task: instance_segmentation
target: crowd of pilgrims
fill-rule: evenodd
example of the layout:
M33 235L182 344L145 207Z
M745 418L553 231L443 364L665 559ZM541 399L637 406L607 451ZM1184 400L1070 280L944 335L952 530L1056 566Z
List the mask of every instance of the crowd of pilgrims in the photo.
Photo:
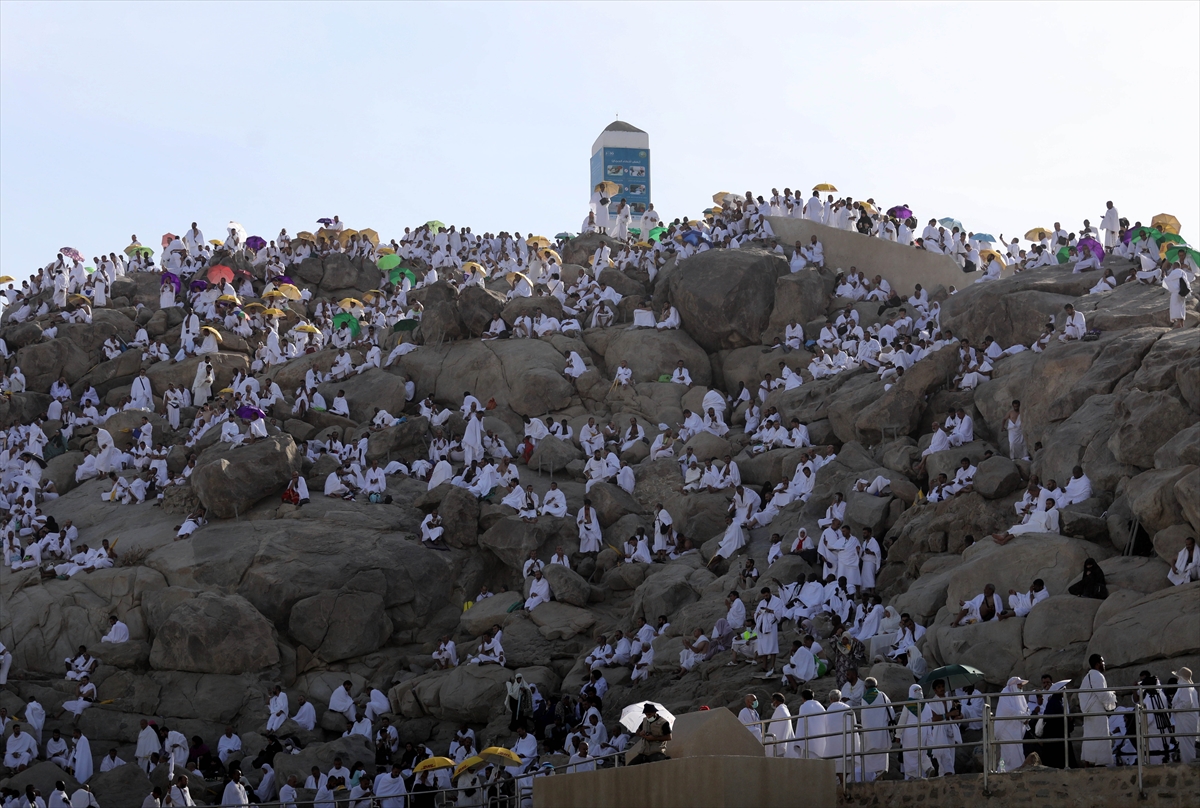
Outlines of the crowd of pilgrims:
M279 402L300 416L310 407L349 416L344 393L326 401L317 386L388 365L421 346L402 336L383 354L397 324L420 322L423 308L408 292L444 280L459 288L503 282L508 297L556 297L564 319L536 311L509 324L497 316L480 339L536 338L614 324L621 295L598 277L604 267L644 270L651 279L670 258L752 244L782 253L767 216L794 216L952 256L967 270L998 278L998 261L1019 269L1042 266L1054 244L1071 250L1097 233L1086 221L1078 237L1056 226L1027 251L1014 238L1001 257L969 233L931 221L917 238L911 211L879 214L871 200L803 198L786 190L769 198L728 194L700 220L676 219L657 240L635 240L627 208L612 214L596 192L583 230L613 234L619 245L601 244L575 282L565 286L559 253L566 241L504 233L476 235L467 228L428 223L384 244L372 230L354 231L334 216L315 234L281 232L269 242L230 222L223 240L207 240L195 223L181 236L163 235L161 262L134 237L124 252L95 257L89 268L78 251L67 248L19 288L6 288L10 322L37 320L46 339L54 339L59 323L90 323L93 309L109 305L111 283L129 273L160 273L160 308L181 307L184 320L177 345L151 339L143 326L129 343L112 337L102 347L107 359L138 350L143 366L125 401L105 407L93 386L76 398L64 378L51 385L51 406L41 418L0 431L0 508L7 513L3 560L15 570L37 568L49 579L112 566L119 558L107 540L89 548L69 520L60 525L37 506L59 495L41 473L48 449L62 451L76 428L95 426L96 448L77 469L76 480L108 477L102 498L115 503L140 504L187 480L196 456L176 476L167 472L167 449L144 417L127 452L117 447L103 423L118 412L156 408L146 366L219 352L223 330L249 340L254 350L249 374L238 373L228 389L214 393L215 373L207 357L199 363L192 386L170 385L160 397L171 430L187 426L187 447L214 429L236 446L265 438L267 413ZM365 462L368 433L399 423L405 414L378 410L356 440L306 441L302 448L313 461L328 453L341 463L324 482L323 496L381 500L393 474L462 486L483 499L502 486L511 491L501 500L526 521L569 515L565 496L554 483L543 497L520 485L518 467L547 435L577 441L586 454L586 490L604 480L633 492L634 471L617 456L637 442L650 443L650 459L677 458L685 492L723 492L731 497L724 534L710 567L746 547L748 530L769 526L784 507L810 497L818 469L835 458L831 446L813 446L805 425L767 405L768 394L865 366L890 386L917 362L946 347L958 353L956 386L968 390L992 376L992 363L1021 350L1045 351L1054 335L1065 342L1087 333L1082 314L1070 308L1031 345L970 344L939 325L940 307L920 285L903 297L882 278L852 268L838 274L834 298L875 301L898 312L865 328L851 304L811 335L793 320L777 344L779 371L731 394L709 388L700 409L652 436L633 418L627 426L590 418L576 436L566 420L527 418L516 456L482 421L489 406L467 390L459 409L468 426L459 440L442 430L452 412L427 398L411 408L431 421L428 456L409 464ZM775 592L763 587L749 616L739 590L753 591L760 575L754 558L744 560L725 615L707 632L695 627L680 654L678 677L720 654L762 666L761 679L774 678L781 624L791 621L797 634L779 675L782 689L804 694L800 717L826 711L804 684L832 671L838 680L828 710L859 709L864 744L892 745L885 723L868 732L867 712L880 707L903 726L909 709L893 711L873 680L858 679L858 666L882 659L898 661L919 677L927 670L916 644L925 629L881 601L874 580L887 550L869 530L853 536L840 492L819 522L820 534L772 535L766 566L795 553L822 570ZM485 789L538 774L537 751L568 753L577 770L599 756L624 749L628 734L607 731L600 717L607 665L629 666L634 682L649 678L660 624L600 638L587 659L593 673L580 694L548 698L517 678L508 688L529 715L513 717L521 766L465 774ZM385 790L399 776L408 791L450 784L447 770L416 774L411 769L433 750L400 742L380 690L360 705L339 688L329 708L346 714L349 731L374 739ZM702 430L724 436L735 422L750 438L750 454L786 447L804 450L791 477L757 491L742 483L736 460L698 456L683 444ZM290 277L299 261L338 253L384 266L378 289L358 299L318 300L302 315L313 294ZM201 740L150 725L161 761L183 771L161 805L186 805L186 777L224 773L227 803L247 786L233 769L216 764ZM1079 468L1064 489L1033 479L1002 542L1021 532L1058 532L1057 509L1090 496L1090 484ZM699 550L658 504L650 536L641 528L619 548L624 563L660 563ZM1107 247L1138 263L1130 280L1163 283L1164 273L1195 272L1195 265L1145 266L1154 242L1127 235L1111 204L1103 222ZM991 592L963 604L960 623L1026 614L1047 593L1035 583L1027 593L1010 592L1009 607L992 608ZM310 368L296 390L282 391L272 374L288 360L330 346L338 352L329 372ZM86 738L60 739L56 730L44 753L33 744L34 757L62 758L82 783L91 764ZM972 419L960 409L938 420L927 455L973 441ZM67 665L79 692L64 708L78 715L96 699L88 676L96 662L83 648ZM340 784L359 799L373 788L358 762L343 777L315 772L308 787L331 792ZM598 554L604 543L595 511L586 497L575 513L582 555ZM975 468L966 457L954 477L929 480L929 502L970 492ZM553 597L536 552L525 565L530 610ZM505 665L501 628L494 627L464 662ZM823 247L815 236L788 259L792 273L825 266ZM669 304L659 312L637 307L633 327L680 328L679 313ZM288 794L298 783L275 783L266 752L253 765L266 773L257 787L259 799ZM1013 458L1027 458L1017 401L1005 421ZM421 541L443 550L441 518L435 509L421 524ZM1200 566L1193 549L1172 568L1173 584L1196 578ZM471 755L474 732L464 726L448 753L458 762ZM439 668L459 665L455 643L445 636L433 656ZM308 483L297 473L283 494L284 502L308 503ZM270 732L288 718L287 696L275 688ZM787 754L824 754L832 738L786 746ZM183 540L207 523L203 507L185 519L176 536ZM812 636L816 617L827 617L834 630L827 650ZM6 393L25 391L25 378L15 365L0 383ZM888 479L857 480L855 490L876 496L888 492ZM965 716L980 699L970 686L954 694ZM232 727L218 743L220 764L234 759ZM575 379L588 368L572 350L564 374ZM681 359L670 381L692 387L691 373ZM297 722L311 730L315 717L302 696ZM904 776L925 776L926 769L905 753ZM631 386L633 373L623 362L612 383ZM643 233L660 224L652 205L642 219ZM250 271L222 267L234 255L244 257ZM941 773L953 772L953 750L938 759ZM820 734L799 718L792 735ZM25 717L40 736L35 701ZM41 428L49 420L63 425L52 439ZM196 407L191 424L180 424L181 411ZM571 564L561 547L549 564ZM108 642L122 642L116 618ZM1090 251L1073 269L1087 271Z

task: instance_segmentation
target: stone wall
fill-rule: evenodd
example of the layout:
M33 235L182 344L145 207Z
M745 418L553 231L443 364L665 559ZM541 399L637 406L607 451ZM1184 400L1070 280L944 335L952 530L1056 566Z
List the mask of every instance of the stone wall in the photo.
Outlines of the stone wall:
M1119 808L1136 805L1148 808L1195 805L1200 789L1200 765L1172 764L1146 767L1144 771L1144 800L1138 794L1136 766L1101 769L1059 770L1045 767L989 776L989 793L983 793L983 774L959 775L941 779L864 783L852 784L843 804L873 808L890 808L894 806L921 806L925 808L952 808L994 806L998 808Z
M612 808L616 806L638 806L642 808L735 808L823 808L836 804L836 783L833 761L737 756L698 756L635 766L534 779L534 808Z
M840 268L848 272L851 266L856 266L870 277L880 273L899 292L906 296L911 294L914 284L919 283L929 291L940 285L948 287L952 285L961 290L981 276L979 272L967 274L948 256L936 254L877 238L863 236L856 231L847 231L801 219L782 217L768 217L772 227L781 244L791 246L798 240L807 246L811 236L816 235L823 247L826 267L832 270ZM1006 270L1002 275L1007 276L1012 273Z

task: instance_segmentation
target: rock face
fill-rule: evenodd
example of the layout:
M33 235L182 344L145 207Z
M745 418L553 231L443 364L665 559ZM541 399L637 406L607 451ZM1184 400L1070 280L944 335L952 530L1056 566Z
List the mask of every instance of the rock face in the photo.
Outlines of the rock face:
M292 407L308 372L329 373L340 351L327 347L251 372L266 335L222 333L214 393L244 374L279 384L284 398L267 407L268 439L236 448L219 440L219 429L189 441L197 408L184 407L177 430L160 414L168 387L191 387L202 358L144 364L137 349L106 358L105 339L131 340L140 325L175 351L185 310L158 310L158 275L138 272L113 283L115 305L94 311L92 324L57 323L59 337L43 339L57 313L15 323L0 313L0 333L26 376L26 391L0 397L0 426L30 425L51 407L50 385L62 376L71 390L61 418L43 420L46 489L34 501L46 517L79 529L73 550L115 542L114 567L88 571L0 567L0 639L14 656L1 704L12 717L32 695L53 715L73 691L62 679L63 660L85 644L97 655L98 702L79 718L98 755L113 746L130 761L142 716L213 744L226 725L234 727L250 760L266 747L267 695L279 684L295 712L301 695L318 709L313 731L287 721L277 732L303 742L302 754L276 756L277 777L330 768L334 754L373 767L374 750L326 705L344 681L360 704L380 689L402 740L441 752L464 720L485 745L510 746L505 688L518 670L548 698L581 692L597 633L614 640L662 622L649 681L633 682L629 663L605 668L604 723L612 730L622 707L651 697L677 712L733 707L763 682L721 656L675 678L683 639L725 617L731 591L753 613L761 586L775 594L818 570L797 554L766 563L773 533L789 548L802 527L814 538L837 493L846 499L845 522L858 537L869 527L884 556L875 587L888 605L927 627L919 647L931 666L959 663L979 666L991 691L1013 676L1079 679L1089 653L1104 653L1117 687L1145 668L1164 678L1181 665L1200 666L1197 583L1173 588L1165 576L1179 549L1200 527L1200 317L1189 299L1186 329L1168 328L1164 290L1125 283L1106 295L1087 294L1095 279L1057 266L983 284L966 283L951 260L880 242L860 254L898 256L896 266L855 258L860 235L830 231L831 268L790 273L786 257L754 246L667 258L652 280L642 268L599 267L600 279L623 295L611 327L593 328L583 306L583 333L479 340L498 314L509 326L538 310L560 318L579 301L545 296L510 299L503 276L460 290L446 278L408 291L425 308L418 329L378 334L384 357L400 344L407 352L388 365L320 384L325 399L346 391L348 416ZM993 379L959 390L959 346L952 343L922 358L888 384L865 366L813 380L810 352L778 345L789 323L801 324L810 340L848 305L867 329L896 318L919 276L956 338L1028 344L1071 301L1102 334L995 359ZM98 451L95 423L63 430L88 387L118 411L141 370L150 377L156 408L148 417L172 478L196 455L189 481L135 506L101 501L111 481L74 478L81 462ZM764 496L806 461L815 469L811 493L745 532L745 547L708 569L730 513L732 489L685 491L680 461L689 448L701 461L736 462L744 487ZM317 305L392 287L372 262L339 255L308 260L287 270L312 299L281 301L283 340L302 319L319 322ZM434 486L393 466L418 471L443 447L466 437L460 406L467 392L486 404L487 463L511 453L510 475L482 498L463 486L463 448L449 448L453 476ZM1078 465L1092 482L1092 497L1060 511L1061 534L1028 534L999 545L994 538L1021 520L1014 507L1034 477L1064 485ZM1039 577L1051 596L1024 617L960 627L951 625L961 605L991 583L1002 596L1027 590ZM590 418L609 431L604 450L633 470L632 494L610 480L587 485L579 434ZM714 393L724 398L726 434L699 431L650 460L650 443ZM757 446L741 386L765 413L805 424L812 446ZM648 564L625 558L625 543L642 527L654 536L659 504L672 519L679 557ZM832 298L837 263L888 279L896 299L853 302ZM501 500L518 484L544 497L552 481L567 499L567 516L523 520ZM149 781L133 764L94 779L101 804L140 805ZM323 496L325 478L340 467L360 487L373 460L390 469L381 498ZM926 456L934 422L960 406L975 420L974 441ZM606 236L588 235L562 244L559 272L567 288L578 282L599 245L622 248ZM893 699L903 699L914 678L906 667L874 661L890 641L869 640L871 672ZM560 546L570 563L543 569L554 599L525 611L530 554L547 563ZM927 498L939 471L952 476L964 457L977 468L973 489L938 502ZM122 452L133 449L144 412L129 409L107 416L105 426ZM1109 597L1101 602L1068 594L1090 557L1107 576ZM647 303L678 309L681 329L633 328L634 309ZM575 517L587 496L602 533L599 553L582 554ZM519 444L533 419L569 425L573 438L544 437L527 460ZM0 785L40 784L45 792L66 775L46 762ZM1022 402L1021 433L1031 458L1014 457L1005 420L1015 398ZM506 665L470 663L490 630L500 630ZM294 472L310 485L309 502L284 504L278 497ZM437 507L444 547L421 542L422 520ZM444 638L455 642L460 666L443 671L432 658ZM181 520L203 504L210 522L176 541ZM113 615L129 626L128 643L99 643ZM758 394L766 374L779 379L782 366L802 382ZM828 648L833 621L820 614L806 627ZM222 254L230 266L264 284L246 256ZM616 436L633 421L647 434L627 449ZM659 383L682 360L695 384ZM23 483L39 469L12 466L4 479ZM878 495L855 491L856 480L888 482ZM634 370L632 386L612 384L622 361ZM563 374L572 351L585 363L578 379ZM784 654L800 632L789 622L779 637ZM394 426L372 424L377 407L398 419ZM365 344L347 350L356 368L366 360ZM824 694L837 683L832 676L807 685ZM757 580L738 574L750 559ZM404 262L424 277L423 259ZM8 447L28 437L10 429Z
M702 348L710 352L756 344L771 318L776 280L788 271L787 264L780 255L758 250L712 251L700 253L682 261L669 280L668 292L670 301L679 312L684 328Z
M222 450L218 454L206 453L204 464L198 463L190 482L212 517L231 518L247 510L265 496L278 492L286 486L292 474L301 469L301 460L291 435L281 435L244 446Z
M222 596L206 592L175 606L157 633L150 655L150 664L158 669L230 674L261 670L277 663L279 659L271 624L246 600L238 595Z

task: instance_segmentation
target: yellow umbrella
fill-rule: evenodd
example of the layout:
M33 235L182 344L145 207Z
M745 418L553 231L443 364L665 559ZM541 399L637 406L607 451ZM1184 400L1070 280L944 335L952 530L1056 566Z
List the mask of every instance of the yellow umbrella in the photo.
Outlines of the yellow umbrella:
M273 289L265 293L263 296L264 299L275 299L284 298L285 294L277 289Z
M1180 231L1180 222L1174 215L1161 213L1154 216L1151 222L1151 226L1165 232L1167 232L1178 235Z
M256 302L251 302L253 303L246 304L243 308L247 310L258 310L265 309L265 306L263 304Z
M215 336L218 342L224 342L219 332L214 328L209 326L205 326L200 329L201 332L206 332L210 333Z
M464 773L468 771L472 771L477 768L487 764L480 756L472 756L465 759L455 768L453 776L455 780Z
M462 270L466 272L477 272L482 275L486 276L486 272L480 263L472 262L463 263Z
M595 262L595 255L588 257L588 266L594 266ZM607 261L609 267L615 268L615 263L610 257Z
M858 205L869 214L876 214L878 211L871 203L867 202L859 202Z
M989 255L995 258L1002 266L1006 266L1006 261L1003 255L998 251L990 249L987 249L980 251L981 260L985 263L987 258Z
M227 387L220 390L219 393L223 394L226 393L232 393L234 392L233 388L229 387Z
M327 228L323 228L318 230L316 235L330 241L338 240L339 236L339 231L334 230Z
M1029 241L1034 242L1038 242L1045 238L1050 237L1054 232L1052 228L1042 228L1038 227L1030 230L1025 234L1024 238Z
M359 235L366 238L373 246L377 246L379 242L379 237L377 232L372 229L365 228L359 231Z
M382 255L395 255L395 249L391 247L382 247L378 249L378 253Z
M715 193L712 197L713 203L719 205L724 203L726 196L730 195L730 192L726 191L722 191Z
M315 242L315 236L311 232L305 231L301 231L293 237L293 241L297 240L304 241Z
M549 239L543 236L531 236L526 240L526 244L531 247L540 248L548 247L551 242Z
M85 296L78 294L72 294L69 299L73 301L77 300L87 304L89 304L93 301Z
M686 222L687 225L694 227L699 227L702 223L698 220L693 219Z
M223 242L219 240L214 239L210 239L209 243L212 245L217 246L223 246Z
M547 248L541 251L541 257L544 259L548 259L552 257L560 264L562 264L562 260L560 255L557 251Z
M652 243L645 241L636 242L634 246L647 249L651 249L654 245Z
M364 293L364 298L369 298L379 296L383 297L385 293L382 290L374 289Z
M711 211L714 214L718 213L723 212L723 208L720 204L716 204L712 206Z
M240 302L237 296L231 295L222 295L218 297L218 301L229 302L235 303L235 304Z
M5 276L0 277L0 283L5 283L14 282L15 279L11 276L7 275L3 275Z
M339 301L339 306L344 309L349 310L355 307L362 307L364 304L360 301L356 299L347 297Z
M484 762L502 766L517 766L522 765L523 760L511 750L503 747L494 746L486 748L479 753L479 756Z
M457 764L450 758L437 756L428 758L417 764L413 769L414 773L452 768Z
M298 332L309 333L315 334L320 333L320 330L314 326L306 323L295 328Z
M594 187L594 191L601 192L602 196L611 198L614 195L620 191L620 186L614 182L606 180L598 184Z
M269 308L264 310L264 315L271 316L282 317L286 316L285 312L277 308Z
M302 300L302 293L297 287L291 284L282 284L278 287L278 291L286 298L290 300Z
M505 277L510 284L515 287L517 278L525 280L532 289L533 284L525 274L520 272L508 272Z
M813 187L813 191L837 192L838 190L835 186L829 183L822 183Z

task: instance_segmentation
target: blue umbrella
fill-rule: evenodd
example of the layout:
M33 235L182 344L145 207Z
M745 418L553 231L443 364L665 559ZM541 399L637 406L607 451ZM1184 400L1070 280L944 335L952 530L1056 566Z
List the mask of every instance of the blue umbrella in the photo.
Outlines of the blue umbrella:
M997 240L991 235L984 233L977 233L972 236L975 241L993 243Z
M694 246L698 246L701 240L701 235L698 231L689 231L683 234L682 240Z
M951 217L947 217L938 220L938 223L945 227L949 228L958 227L961 231L963 227L962 223L958 220Z

